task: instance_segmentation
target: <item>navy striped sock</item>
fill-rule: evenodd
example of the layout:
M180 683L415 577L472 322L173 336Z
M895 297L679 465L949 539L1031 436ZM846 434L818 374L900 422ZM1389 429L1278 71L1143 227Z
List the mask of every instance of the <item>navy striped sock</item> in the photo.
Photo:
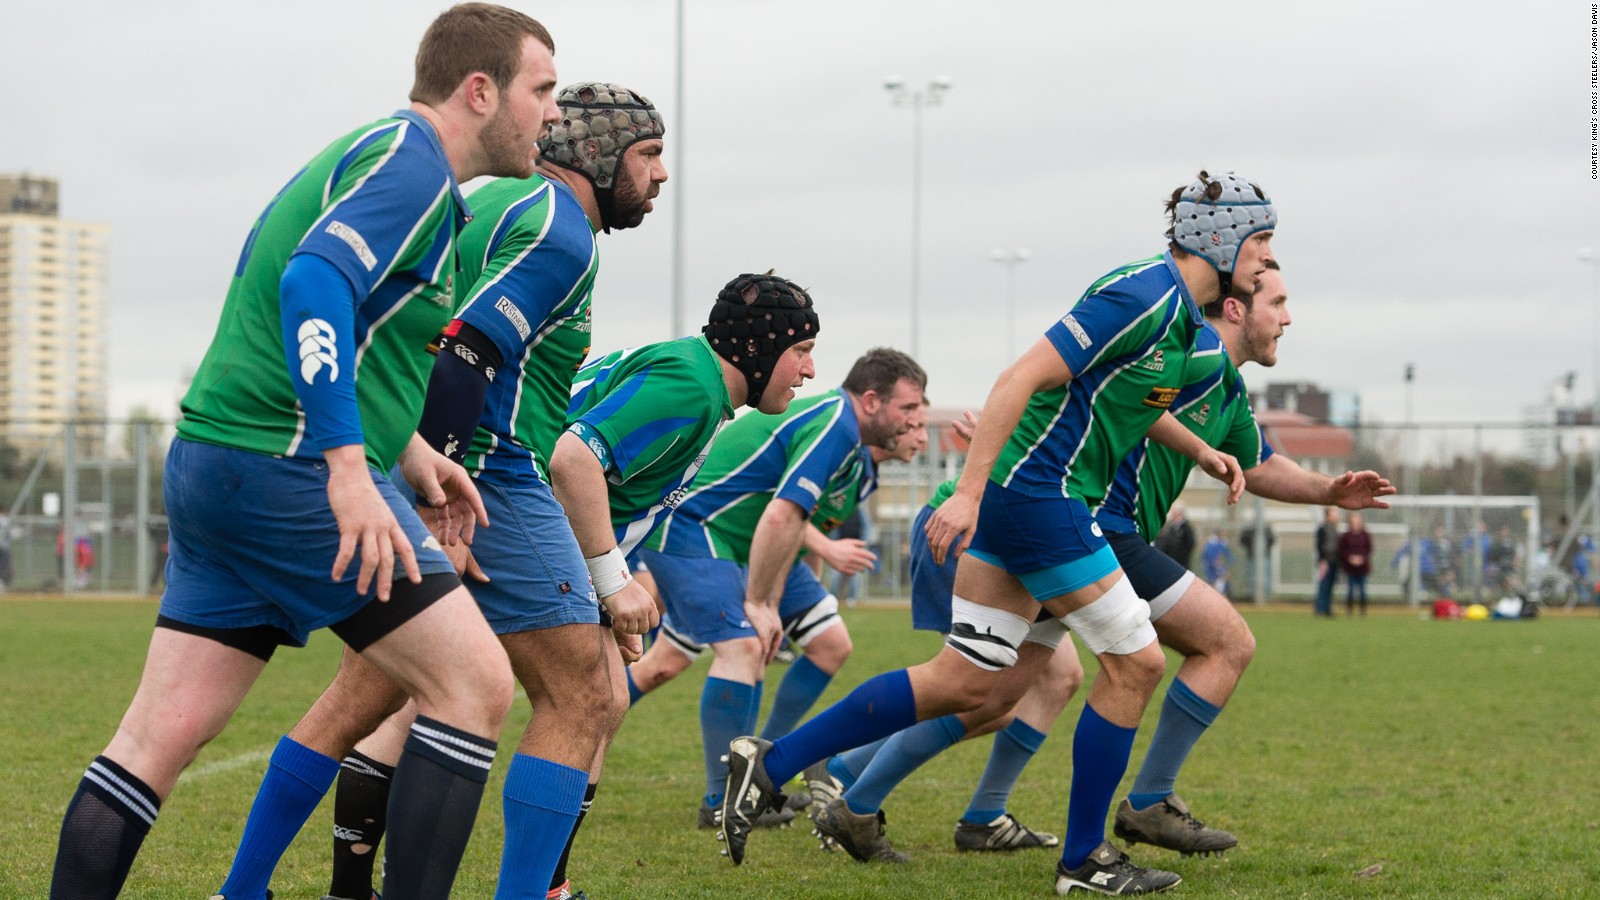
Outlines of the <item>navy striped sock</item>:
M413 723L391 785L385 853L384 894L447 897L473 827L496 748L496 742L419 715Z
M89 766L66 812L61 829L50 894L51 900L81 900L85 898L115 898L120 892L132 864L159 811L160 800L148 785L108 758L99 755Z

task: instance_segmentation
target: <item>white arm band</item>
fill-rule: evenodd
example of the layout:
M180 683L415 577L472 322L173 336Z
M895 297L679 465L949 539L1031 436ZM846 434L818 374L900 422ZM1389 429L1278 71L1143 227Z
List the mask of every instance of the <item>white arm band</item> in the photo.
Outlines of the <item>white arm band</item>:
M613 547L609 552L598 556L585 559L597 596L602 600L622 590L632 579L625 557L618 547Z

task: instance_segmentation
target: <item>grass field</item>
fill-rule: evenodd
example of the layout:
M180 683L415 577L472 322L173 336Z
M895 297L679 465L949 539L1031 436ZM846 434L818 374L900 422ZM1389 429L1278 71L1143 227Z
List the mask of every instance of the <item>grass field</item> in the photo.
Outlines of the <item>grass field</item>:
M1191 758L1178 787L1198 816L1240 835L1241 845L1222 858L1190 859L1140 846L1134 859L1178 871L1185 879L1173 895L1202 897L1589 897L1600 895L1600 818L1595 773L1600 764L1600 715L1595 662L1600 620L1593 612L1526 622L1421 622L1414 612L1380 610L1367 620L1314 620L1305 609L1246 611L1259 643L1256 661L1230 706ZM866 866L819 850L805 828L756 834L741 869L718 856L716 840L692 826L703 782L696 714L703 664L639 704L620 734L594 809L574 851L573 878L592 897L1038 897L1051 895L1054 852L957 856L950 835L988 753L988 739L957 747L925 768L886 803L891 837L915 859L901 867ZM156 610L151 602L0 601L0 805L0 898L45 897L62 812L86 763L103 747L133 691ZM337 665L337 641L320 632L305 651L280 652L226 733L206 749L165 807L132 872L127 897L198 900L221 884L251 798L275 740L317 696ZM924 660L937 645L934 635L910 632L904 609L847 610L857 652L825 699L832 700L871 673ZM1070 706L1020 784L1011 810L1034 827L1061 831L1070 772L1070 734L1082 699ZM332 803L325 802L279 868L273 887L281 900L319 897L326 884ZM456 888L459 897L491 897L501 837L498 764ZM520 705L509 719L502 743L502 764L527 716ZM1134 754L1136 769L1160 702L1149 711Z

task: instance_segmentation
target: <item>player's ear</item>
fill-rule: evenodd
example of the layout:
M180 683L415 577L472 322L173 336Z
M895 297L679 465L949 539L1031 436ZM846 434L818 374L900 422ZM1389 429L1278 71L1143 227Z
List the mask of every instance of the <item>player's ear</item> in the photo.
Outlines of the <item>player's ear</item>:
M498 100L498 86L490 76L483 72L472 72L463 79L461 89L468 106L476 113L487 116L493 112Z

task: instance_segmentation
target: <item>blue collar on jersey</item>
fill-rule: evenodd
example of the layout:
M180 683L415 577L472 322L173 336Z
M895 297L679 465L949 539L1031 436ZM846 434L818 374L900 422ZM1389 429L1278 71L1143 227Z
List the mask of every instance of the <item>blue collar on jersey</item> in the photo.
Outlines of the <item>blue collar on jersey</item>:
M457 230L472 219L471 210L460 190L460 185L435 129L424 117L409 109L396 110L392 117L406 120L416 126L426 136L450 174L450 183L457 213Z
M1191 324L1198 326L1204 324L1204 315L1192 297L1169 249L1163 253L1163 259L1169 272L1173 277L1190 317Z

